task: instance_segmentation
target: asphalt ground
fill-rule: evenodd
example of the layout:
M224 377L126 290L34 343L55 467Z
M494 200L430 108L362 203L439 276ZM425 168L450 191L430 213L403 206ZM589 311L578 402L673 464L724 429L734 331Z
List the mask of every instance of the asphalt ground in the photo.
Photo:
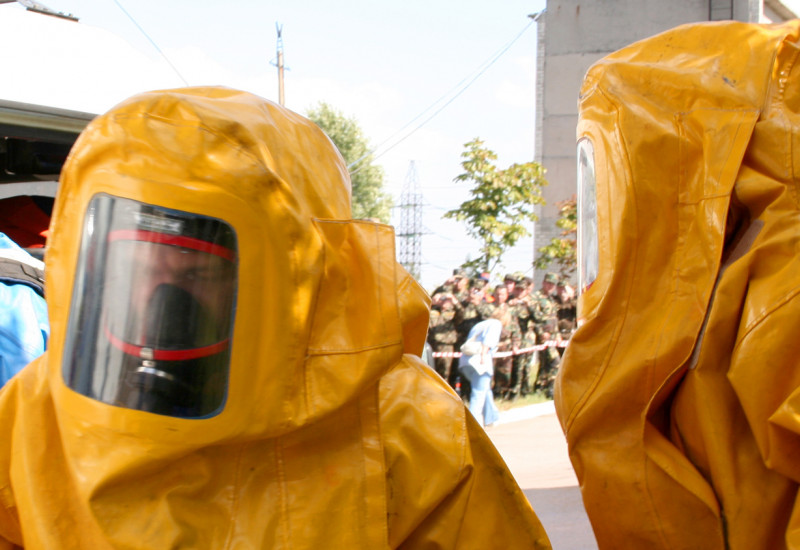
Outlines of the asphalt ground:
M553 401L502 411L500 420L486 430L536 512L550 539L554 550L597 550L598 547L582 503L578 482L569 460L566 441L555 414Z

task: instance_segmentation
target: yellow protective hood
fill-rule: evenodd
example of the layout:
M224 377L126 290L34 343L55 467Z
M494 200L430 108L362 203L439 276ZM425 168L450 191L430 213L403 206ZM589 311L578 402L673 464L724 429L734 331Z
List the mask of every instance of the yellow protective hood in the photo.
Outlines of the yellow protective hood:
M285 433L337 409L375 381L405 350L419 352L424 338L427 296L395 262L392 229L377 223L350 221L350 182L341 157L325 135L306 119L247 93L221 88L198 88L141 94L94 120L78 140L64 168L47 251L48 273L47 288L53 337L48 355L50 385L61 421L97 425L154 440L178 440L188 446ZM227 402L221 415L199 421L174 419L106 405L75 393L63 386L61 362L77 257L88 201L98 192L221 219L233 226L239 245L238 291ZM403 340L404 331L415 338ZM398 300L398 287L405 289Z
M566 351L556 388L556 404L588 513L601 548L700 548L709 549L800 548L800 523L796 503L800 466L800 371L794 327L800 322L800 276L798 191L800 118L799 21L769 26L729 22L683 26L632 45L601 60L589 70L581 90L577 139L589 139L594 147L599 255L598 278L579 299L580 326Z

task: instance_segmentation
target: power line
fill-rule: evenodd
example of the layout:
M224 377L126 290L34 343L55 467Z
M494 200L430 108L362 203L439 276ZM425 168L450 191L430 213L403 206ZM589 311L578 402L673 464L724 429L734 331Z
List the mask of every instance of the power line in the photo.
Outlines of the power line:
M410 121L360 158L349 164L348 169L352 168L373 155L384 145L406 129L432 109L439 103L455 91L453 96L412 130L386 149L372 158L374 160L382 156L401 143L420 129L448 106L465 91L481 76L503 56L535 22L533 18L517 35L500 50L476 69L477 73L473 77L467 76L461 81ZM351 171L351 175L357 173L361 168Z
M118 0L114 0L114 2L119 8L137 28L142 34L151 44L167 63L186 86L190 85L177 68L160 48L156 43L131 15L121 4Z

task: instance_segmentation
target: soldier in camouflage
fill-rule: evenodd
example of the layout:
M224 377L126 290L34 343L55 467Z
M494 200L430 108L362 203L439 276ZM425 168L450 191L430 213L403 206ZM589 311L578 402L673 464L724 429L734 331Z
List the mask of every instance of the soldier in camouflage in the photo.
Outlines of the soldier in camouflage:
M454 270L453 278L455 282L453 293L457 301L462 305L469 300L470 281L463 269Z
M537 341L536 333L534 329L532 300L530 290L533 281L522 274L518 274L513 298L509 301L512 311L512 315L516 318L521 334L521 341L520 346L522 349L534 347ZM526 352L514 356L512 368L511 387L506 398L512 400L531 393L531 380L535 378L535 372L530 373L535 366L536 353L532 352Z
M493 316L501 321L503 326L496 353L514 353L518 351L521 340L521 335L518 323L508 302L508 287L504 284L496 286L494 292ZM493 391L495 398L505 398L511 389L513 359L512 355L498 357L495 353L494 364L494 370Z
M452 293L444 291L433 295L431 302L431 319L428 332L428 341L435 352L451 354L457 350L456 345L458 338L457 326L461 320L463 309L461 305ZM452 356L434 357L434 368L451 386L455 388L457 372L457 359Z
M557 311L554 296L559 277L556 273L547 273L543 280L542 287L532 295L534 330L536 334L537 344L542 344L555 338L557 327ZM558 370L560 356L556 348L552 346L538 352L539 366L534 385L534 389L549 397L553 396L553 386Z
M453 275L433 291L432 296L442 293L447 294L452 294L462 303L466 301L468 297L468 293L470 282L464 270L460 268L453 269Z
M513 298L515 294L517 282L519 278L520 273L516 273L512 274L506 274L504 277L503 283L506 287L508 292L509 300Z
M485 285L481 282L471 281L468 298L466 302L461 302L462 312L460 319L457 325L458 338L457 345L460 346L466 339L469 332L474 325L481 321L489 318L493 310L493 306L485 301Z

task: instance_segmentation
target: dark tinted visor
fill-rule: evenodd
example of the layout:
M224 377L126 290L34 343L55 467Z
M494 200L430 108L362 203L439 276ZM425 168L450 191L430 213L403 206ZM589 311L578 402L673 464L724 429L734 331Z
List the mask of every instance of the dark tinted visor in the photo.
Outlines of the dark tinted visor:
M216 219L159 207L107 195L96 195L87 210L70 315L64 361L64 375L67 385L80 393L109 404L166 415L193 418L209 416L220 412L226 399L237 281L237 251L235 233L227 223Z

